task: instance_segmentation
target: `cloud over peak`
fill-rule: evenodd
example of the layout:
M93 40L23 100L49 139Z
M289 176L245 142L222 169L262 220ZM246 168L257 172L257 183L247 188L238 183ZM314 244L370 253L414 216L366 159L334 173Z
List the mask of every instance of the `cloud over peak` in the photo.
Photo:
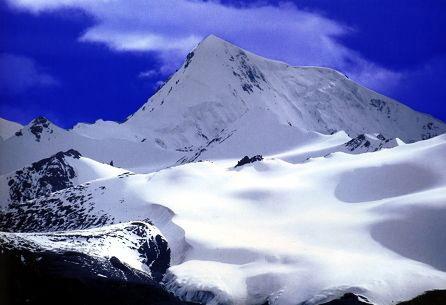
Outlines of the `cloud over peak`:
M398 73L389 70L365 59L357 52L339 43L338 38L352 33L351 28L315 13L301 10L290 2L284 2L276 6L265 4L260 4L238 7L228 6L216 1L180 0L77 0L7 0L12 7L37 13L67 8L79 8L96 18L96 23L80 37L80 41L105 44L112 50L123 52L136 52L155 51L163 64L159 69L160 74L170 73L181 64L184 57L201 39L210 34L215 34L245 49L266 57L284 61L293 65L310 65L325 66L341 70L355 80L374 89L380 90L398 81L399 77Z

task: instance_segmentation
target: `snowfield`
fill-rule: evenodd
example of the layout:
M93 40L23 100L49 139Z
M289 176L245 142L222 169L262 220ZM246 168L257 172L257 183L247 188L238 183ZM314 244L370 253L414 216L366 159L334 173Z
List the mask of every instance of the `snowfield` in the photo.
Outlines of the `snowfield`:
M183 165L149 174L135 174L93 181L86 186L86 193L91 192L90 201L96 212L108 215L115 223L149 218L165 237L172 252L172 263L163 280L167 288L184 300L212 304L259 304L267 301L271 304L319 304L351 292L364 296L374 304L387 304L412 298L428 290L446 288L446 239L444 227L446 219L446 134L432 139L376 152L353 155L340 152L294 164L277 158L267 157L263 160L235 168L236 159L213 162L201 162ZM36 201L33 206L43 205L48 206L44 198ZM64 196L56 192L48 200Z
M360 293L375 304L386 304L411 298L427 290L446 287L446 234L444 228L446 221L446 137L442 136L431 140L383 151L353 156L338 152L327 158L317 158L303 164L292 164L276 159L269 159L235 170L230 167L235 161L219 164L206 162L188 165L160 172L152 177L144 191L137 187L144 201L161 203L175 213L174 222L184 229L186 241L190 247L184 263L171 267L165 279L167 287L186 300L200 301L200 291L212 292L213 297L206 295L204 300L210 304L234 304L261 303L267 300L273 304L314 304L341 296L346 292ZM175 192L163 192L172 182L175 186Z

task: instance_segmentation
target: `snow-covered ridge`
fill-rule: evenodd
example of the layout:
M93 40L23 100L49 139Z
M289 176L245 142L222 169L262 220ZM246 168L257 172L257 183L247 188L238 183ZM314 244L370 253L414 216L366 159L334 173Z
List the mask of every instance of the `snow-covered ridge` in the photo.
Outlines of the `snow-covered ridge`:
M0 188L1 192L0 199L0 207L5 207L9 204L14 203L19 203L34 199L43 196L47 196L51 193L57 191L90 181L102 178L117 176L127 171L83 157L78 151L71 149L65 152L59 152L54 155L34 163L29 166L8 174L0 176Z
M137 142L133 141L113 138L94 139L90 137L80 135L70 130L66 130L59 127L45 118L39 117L31 122L20 130L17 134L0 143L0 174L4 174L18 170L42 159L46 158L59 152L73 149L81 153L84 157L104 163L113 163L116 167L127 168L134 168L143 167L151 171L166 167L175 163L183 154L176 151L166 151L155 144L144 141Z

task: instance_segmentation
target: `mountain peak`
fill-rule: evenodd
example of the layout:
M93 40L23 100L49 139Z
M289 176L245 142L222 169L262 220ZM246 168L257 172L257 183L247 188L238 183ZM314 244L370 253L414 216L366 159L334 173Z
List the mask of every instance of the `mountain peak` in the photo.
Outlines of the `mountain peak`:
M213 55L218 55L216 54L222 55L229 52L229 50L236 50L235 53L242 49L237 46L221 38L212 34L205 37L197 46L193 51L189 53L188 57L186 58L186 62L188 61L189 57L198 54L203 55L208 58Z
M213 34L211 34L207 36L199 43L199 45L206 44L216 44L229 43L229 42Z
M28 124L31 126L36 125L49 125L51 123L48 119L43 116L39 116L35 118ZM49 126L45 126L47 127Z

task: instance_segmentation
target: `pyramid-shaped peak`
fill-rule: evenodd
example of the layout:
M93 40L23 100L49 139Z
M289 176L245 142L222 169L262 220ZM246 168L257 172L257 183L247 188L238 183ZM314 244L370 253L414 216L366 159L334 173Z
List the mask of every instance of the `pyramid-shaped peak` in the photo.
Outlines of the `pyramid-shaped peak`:
M212 50L230 48L240 49L239 47L219 37L212 34L207 36L199 43L194 51L198 51L204 49Z
M218 43L228 43L227 41L213 34L210 34L204 38L200 44L204 44L211 43L211 44Z
M186 57L184 64L184 68L188 68L191 63L196 66L198 65L202 71L205 66L207 70L212 71L212 69L209 69L209 65L213 63L218 63L225 62L229 60L233 61L235 56L238 54L244 54L247 52L235 45L221 38L214 35L209 35L201 41Z

